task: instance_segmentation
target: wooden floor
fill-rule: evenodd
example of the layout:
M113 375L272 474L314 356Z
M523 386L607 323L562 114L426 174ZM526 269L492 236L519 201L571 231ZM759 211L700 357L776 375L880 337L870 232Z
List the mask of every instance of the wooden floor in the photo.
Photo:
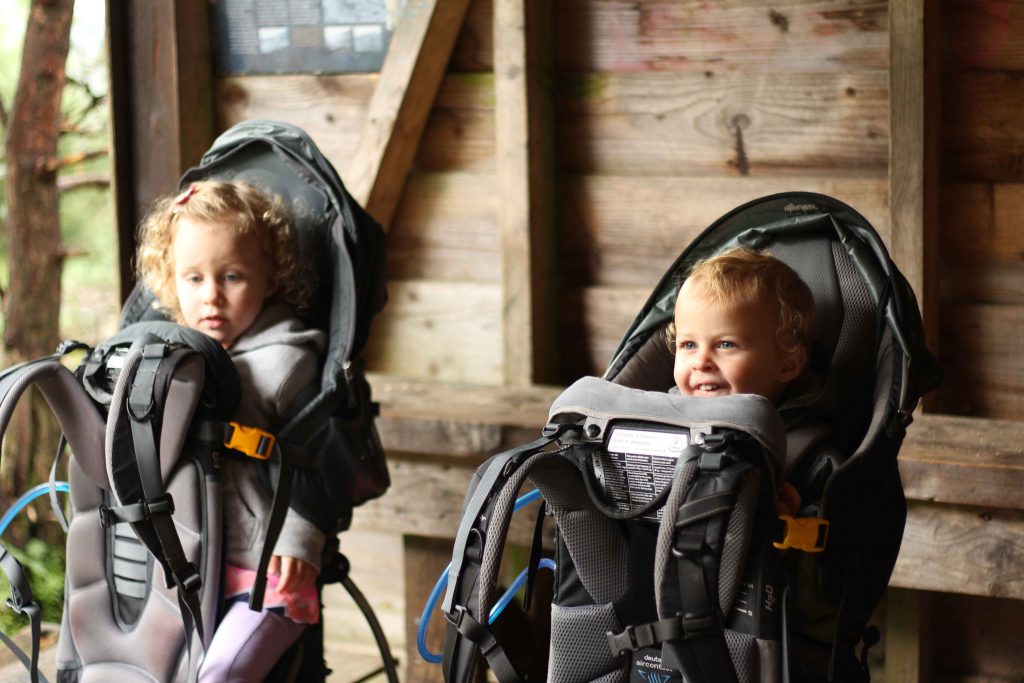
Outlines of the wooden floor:
M342 547L352 566L351 577L371 603L388 638L391 651L400 661L399 680L405 680L405 643L403 575L401 561L401 538L393 534L355 529L342 535ZM357 680L381 666L381 659L370 629L358 608L345 589L339 585L331 585L324 590L325 658L333 672L327 679L333 683L347 683ZM22 683L29 680L28 672L0 644L0 669L0 683ZM40 654L40 670L50 682L56 680L55 648L52 644ZM382 673L373 677L371 681L386 681ZM47 630L54 632L53 625Z

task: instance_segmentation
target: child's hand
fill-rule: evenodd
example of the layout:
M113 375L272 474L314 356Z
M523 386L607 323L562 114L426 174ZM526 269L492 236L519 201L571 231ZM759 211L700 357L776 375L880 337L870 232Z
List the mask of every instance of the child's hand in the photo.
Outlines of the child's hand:
M278 592L283 594L294 593L314 585L318 572L316 568L303 560L288 556L275 556L271 558L268 568L269 573L279 575L280 577L277 587Z
M787 482L784 482L776 494L775 504L778 514L786 514L795 517L799 512L802 500L800 495L796 488Z

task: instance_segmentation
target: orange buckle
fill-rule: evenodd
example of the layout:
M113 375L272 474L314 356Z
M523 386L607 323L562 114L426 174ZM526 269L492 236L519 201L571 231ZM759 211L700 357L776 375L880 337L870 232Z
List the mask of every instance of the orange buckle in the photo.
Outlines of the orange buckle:
M796 518L782 513L779 518L785 525L782 542L773 542L773 546L779 550L793 548L810 553L819 553L825 549L830 522L825 519L815 517L803 518Z
M268 459L273 451L276 439L274 435L259 428L242 425L236 422L228 422L231 431L224 443L226 447L240 452L250 457L262 460Z

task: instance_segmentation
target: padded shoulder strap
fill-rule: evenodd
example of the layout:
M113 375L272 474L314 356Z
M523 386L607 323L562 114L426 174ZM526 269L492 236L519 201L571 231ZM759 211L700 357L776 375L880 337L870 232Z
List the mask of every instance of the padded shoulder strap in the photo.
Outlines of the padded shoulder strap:
M448 683L467 683L471 680L478 652L482 653L501 683L509 683L522 679L488 628L491 594L493 590L516 495L531 470L546 458L559 456L544 450L570 429L571 425L564 425L535 441L518 448L493 456L477 472L468 494L450 565L448 589L442 608L449 623L447 631L443 657L443 673Z

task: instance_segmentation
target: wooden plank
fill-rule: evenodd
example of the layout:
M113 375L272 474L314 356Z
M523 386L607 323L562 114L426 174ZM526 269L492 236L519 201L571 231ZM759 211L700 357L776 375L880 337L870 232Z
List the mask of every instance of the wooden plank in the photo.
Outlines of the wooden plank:
M864 178L886 173L889 160L889 83L886 71L863 71L847 73L771 73L597 73L560 75L556 88L559 167L572 172L629 175L700 176L768 175L794 177L820 176Z
M443 281L469 281L500 285L501 261L495 214L494 174L468 173L425 173L413 172L410 176L389 234L388 251L389 277L396 279L419 279Z
M931 594L931 615L942 615L932 620L932 650L933 674L942 673L930 679L947 683L1006 683L1020 680L1024 672L1024 659L1021 655L1023 640L1019 624L1024 623L1024 601L997 598L935 593Z
M908 499L942 503L1015 509L1021 507L1020 493L1024 488L1024 422L924 414L918 417L910 427L899 458L900 473Z
M118 222L122 299L129 292L134 281L129 265L135 246L134 235L136 227L155 198L176 189L180 175L197 162L214 137L210 50L207 5L203 0L160 0L146 3L111 3L109 23L111 30L108 56L113 74L111 94L115 133L114 159L115 175L114 188Z
M502 268L503 362L505 383L519 386L551 379L556 350L554 331L556 309L546 288L554 279L554 243L551 188L554 175L550 146L550 112L541 79L547 77L549 28L548 4L542 0L496 0L494 8L495 102L497 225L501 243Z
M946 71L968 70L1024 71L1024 8L1020 3L1006 1L996 2L982 2L978 0L944 0L942 13L945 48L943 66Z
M367 115L349 170L350 175L349 188L356 200L386 228L390 225L428 115L464 17L468 0L412 0L406 2L392 38L377 87L369 104Z
M933 155L928 146L934 142L926 116L926 104L933 105L935 87L929 86L930 75L926 71L930 37L925 33L937 11L927 9L930 3L924 0L896 3L890 6L891 84L891 138L889 167L892 220L891 254L916 294L925 324L925 337L933 350L938 342L937 305L935 300L939 228L934 204L936 200L934 180L926 170Z
M443 667L426 661L418 653L417 638L422 610L438 578L451 560L452 544L448 541L411 536L404 536L403 543L404 593L406 606L405 633L405 660L407 664L404 679L410 683L444 683ZM432 613L426 636L427 649L433 653L442 654L447 623L442 612L438 609Z
M560 256L562 280L570 286L583 285L653 287L686 246L715 220L741 204L766 195L793 190L798 181L800 189L830 195L848 203L869 219L885 241L889 238L888 182L883 176L873 179L851 179L820 177L802 179L759 177L738 178L593 176L565 176L560 179Z
M930 658L930 593L890 587L886 594L886 612L884 680L901 683L913 683L931 681Z
M418 281L391 281L389 285L389 303L374 321L374 332L366 354L368 367L373 370L410 378L485 384L497 384L502 382L500 291L498 287L491 285Z
M415 163L417 169L425 171L467 171L493 173L495 169L495 83L493 73L454 74L450 73L444 77L421 140Z
M602 375L626 330L648 297L655 283L648 288L588 287L580 289L566 289L561 294L564 314L560 324L560 333L565 341L561 364L566 376L571 379L586 375Z
M477 465L484 461L452 463L448 462L433 462L420 458L408 459L399 454L389 454L389 469L391 484L388 494L359 508L360 524L365 528L433 538L452 539L457 531L462 515L462 506L468 486ZM508 543L529 546L533 536L536 503L514 516L509 530ZM532 485L526 484L523 492L533 489Z
M367 113L368 104L378 81L378 74L247 76L221 78L216 81L216 107L218 128L224 130L245 119L258 118L284 121L298 126L306 131L336 168L345 182L351 175L350 166Z
M971 72L951 72L944 76L943 89L942 161L943 177L947 180L966 180L996 182L1024 182L1024 165L1020 161L1024 148L1024 122L1017 113L1024 107L1024 74L1017 72Z
M759 73L811 71L854 71L886 69L888 55L887 4L863 0L840 2L833 0L790 1L783 4L758 1L703 2L699 0L655 0L640 3L623 0L560 0L557 5L556 26L557 64L560 69L579 71L658 71L721 72L726 70Z
M493 72L494 43L493 38L493 0L472 0L466 13L465 19L449 63L449 72Z
M949 304L942 309L940 345L956 355L953 360L945 360L946 380L936 395L936 410L957 414L990 417L1000 419L1020 419L1024 414L1024 366L1020 352L1024 339L1024 307L1017 305L976 304ZM969 363L961 362L965 358L971 358Z
M909 501L907 523L900 552L890 583L895 587L1020 599L1024 599L1024 576L1017 570L1024 562L1024 511L953 506L917 501Z
M373 389L374 400L381 402L381 417L401 421L436 420L505 428L529 429L535 436L546 422L549 406L562 391L562 387L537 385L525 387L503 386L499 387L470 383L423 381L370 372L368 377ZM445 440L439 450L428 444L422 445L427 450L412 448L412 452L427 452L446 453L451 444Z

